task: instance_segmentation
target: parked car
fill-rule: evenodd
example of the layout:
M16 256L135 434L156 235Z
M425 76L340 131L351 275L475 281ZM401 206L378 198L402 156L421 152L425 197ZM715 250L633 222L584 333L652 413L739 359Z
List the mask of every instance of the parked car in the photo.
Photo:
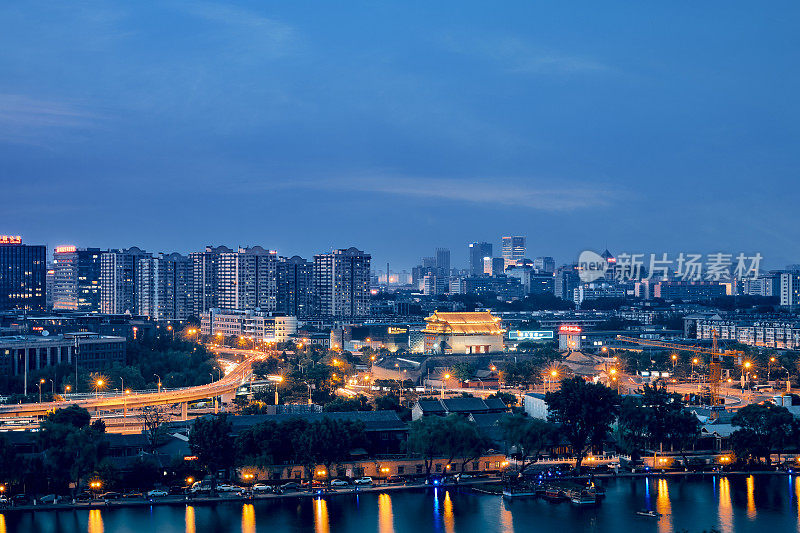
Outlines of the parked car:
M87 492L81 492L75 498L77 502L89 502L93 500L93 496L91 493Z
M48 494L38 499L39 503L44 504L55 504L59 502L61 498L57 495L53 494Z
M227 484L221 484L217 486L217 491L222 492L238 492L242 490L242 488L235 485Z
M354 484L357 485L369 485L373 483L373 482L372 478L368 476L363 476L365 477L358 478L354 480Z
M121 494L117 492L110 491L100 495L100 498L104 500L119 500L122 496Z
M143 493L136 491L128 491L123 494L123 498L129 499L130 498L143 498Z
M271 485L267 485L263 483L257 483L252 486L252 491L255 493L266 493L273 492L273 488Z
M298 483L294 482L289 482L281 486L282 491L299 491L303 488Z
M15 505L25 505L29 503L29 499L27 495L25 494L17 494L10 498L11 503Z
M385 482L388 484L396 484L405 483L406 479L402 476L396 475L391 475L386 478Z
M455 477L457 481L464 481L473 479L475 476L470 474L464 473L460 473L455 476Z
M345 487L350 486L350 484L347 480L339 479L335 479L331 480L330 485L334 487Z
M153 489L153 490L148 491L147 496L151 498L156 497L165 497L169 494L166 490L162 489Z

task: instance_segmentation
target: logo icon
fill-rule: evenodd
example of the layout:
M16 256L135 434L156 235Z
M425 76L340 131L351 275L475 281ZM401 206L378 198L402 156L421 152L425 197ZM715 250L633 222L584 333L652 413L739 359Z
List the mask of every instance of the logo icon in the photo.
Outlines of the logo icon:
M603 277L608 269L608 263L604 257L593 251L585 250L579 256L578 264L579 276L582 282L587 283L591 282Z

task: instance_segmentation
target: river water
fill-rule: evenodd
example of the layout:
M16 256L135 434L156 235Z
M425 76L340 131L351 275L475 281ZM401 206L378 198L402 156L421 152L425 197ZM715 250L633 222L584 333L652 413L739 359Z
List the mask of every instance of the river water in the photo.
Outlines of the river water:
M522 499L509 502L498 496L474 493L466 489L438 489L335 495L321 499L309 497L255 502L251 504L227 502L209 506L160 506L103 510L55 511L0 515L0 533L189 533L266 532L363 533L367 532L396 533L592 532L607 533L687 531L693 533L715 528L723 532L800 532L798 505L800 498L800 477L731 475L726 477L712 477L688 479L645 478L608 480L606 498L595 508L578 508L569 503L551 503L535 499ZM647 508L663 513L661 518L638 517L634 512Z

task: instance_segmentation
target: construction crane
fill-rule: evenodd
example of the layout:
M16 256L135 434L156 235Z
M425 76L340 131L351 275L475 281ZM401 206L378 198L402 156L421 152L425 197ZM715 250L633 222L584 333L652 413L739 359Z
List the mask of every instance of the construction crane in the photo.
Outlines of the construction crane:
M718 405L719 401L719 390L721 378L721 356L737 357L738 364L741 364L744 356L744 352L737 350L720 350L718 347L718 335L715 328L712 332L712 348L697 347L655 340L623 336L618 334L616 339L620 341L645 346L661 348L676 351L682 351L700 354L705 354L710 356L709 367L709 375L710 405Z

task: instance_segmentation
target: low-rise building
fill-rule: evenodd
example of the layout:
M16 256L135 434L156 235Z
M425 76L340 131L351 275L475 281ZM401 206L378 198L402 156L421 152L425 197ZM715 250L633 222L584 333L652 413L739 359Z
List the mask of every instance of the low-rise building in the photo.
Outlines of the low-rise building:
M297 318L292 316L285 316L274 313L255 310L225 310L214 308L201 314L201 333L205 335L236 336L242 336L265 342L284 342L290 339L297 331Z
M452 398L432 399L421 399L416 402L412 409L412 420L416 420L425 416L446 416L452 414L458 414L469 417L469 416L475 414L504 413L509 409L504 402L498 398L491 398L483 399L475 397L456 397Z
M93 371L110 367L114 363L125 364L126 356L126 341L125 337L104 336L93 333L68 333L61 335L24 335L0 337L0 372L8 376L23 375L28 372L62 364L76 365L81 368Z

